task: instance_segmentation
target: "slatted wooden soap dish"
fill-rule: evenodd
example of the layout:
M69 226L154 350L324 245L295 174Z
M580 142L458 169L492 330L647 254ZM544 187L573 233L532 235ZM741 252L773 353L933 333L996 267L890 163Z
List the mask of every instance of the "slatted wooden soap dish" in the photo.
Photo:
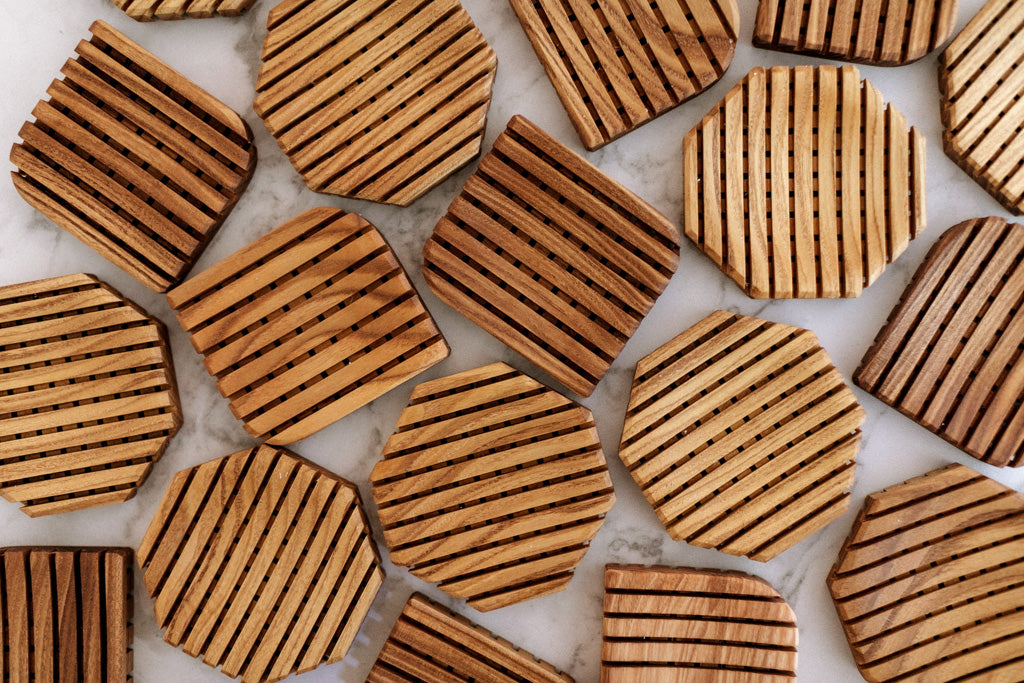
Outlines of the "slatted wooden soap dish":
M154 601L156 620L168 642L232 677L240 676L243 683L271 682L344 658L383 582L384 574L355 485L285 450L264 445L223 457L175 474L137 551L146 589Z
M429 286L439 297L579 395L589 396L667 285L679 262L677 229L665 216L523 117L515 115L441 219L424 248L424 275Z
M55 80L48 89L49 100L41 101L33 111L35 121L24 124L19 134L23 141L12 148L11 161L18 168L12 174L17 191L36 209L153 290L163 292L183 279L235 204L248 183L256 163L256 149L245 121L235 112L104 22L98 21L91 26L92 38L77 45L77 56L62 67L63 80Z
M607 565L605 572L605 582L601 674L601 683L652 683L661 681L677 683L794 683L796 677L798 633L794 611L766 580L739 572L630 565Z
M437 582L441 589L482 612L565 589L615 498L591 412L505 364L497 363L418 385L369 478L392 561L425 581Z
M301 214L171 291L168 300L217 383L217 387L250 434L274 444L287 444L307 437L447 357L449 349L393 252L376 228L357 215L321 207Z
M1024 495L957 463L867 496L827 581L855 660L864 678L871 682L1020 681L1024 640L1024 589L1021 584L1024 552Z
M830 298L859 296L925 227L925 140L867 80L862 81L855 66L754 68L683 138L684 233L752 298Z
M721 79L733 59L739 24L739 12L735 0L709 0L705 3L682 0L635 0L628 3L598 2L511 0L512 6L587 150L593 151L692 98Z
M497 62L495 54L457 0L400 0L380 1L312 0L300 3L288 0L270 10L254 108L308 186L315 191L406 206L476 157L480 150Z
M71 681L125 683L132 680L133 658L133 572L132 550L126 548L9 547L0 550L0 680L18 683L33 681Z
M638 362L620 444L620 456L673 539L765 562L834 520L848 508L864 413L812 331L719 310Z
M573 683L572 678L501 638L419 594L413 594L404 607L367 678L365 683L453 683L460 681L539 683Z
M164 325L114 290L90 275L75 274L0 288L0 496L23 505L21 510L32 517L125 501L133 497L183 422Z
M138 21L151 21L155 19L170 20L188 18L207 18L217 16L240 16L254 4L257 0L111 0L114 4L132 18Z

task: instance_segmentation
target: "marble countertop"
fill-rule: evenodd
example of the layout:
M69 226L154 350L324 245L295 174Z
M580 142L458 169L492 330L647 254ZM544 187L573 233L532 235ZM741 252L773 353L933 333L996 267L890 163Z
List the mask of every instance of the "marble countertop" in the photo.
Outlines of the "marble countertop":
M954 223L977 216L1010 216L942 153L935 53L914 64L896 69L859 68L927 139L928 229L858 300L752 301L685 239L680 265L670 285L593 395L581 402L593 410L615 484L617 501L566 591L489 613L478 613L386 561L387 581L346 660L301 676L302 682L363 680L410 592L422 591L585 682L599 680L602 572L605 563L645 563L743 570L768 579L796 610L799 628L799 680L860 681L823 580L866 494L955 461L1020 490L1024 485L1024 471L996 469L973 459L858 389L854 389L867 414L850 510L834 523L765 564L671 541L616 455L634 364L641 358L718 307L812 329L848 379L931 244ZM365 502L371 501L367 478L416 382L502 360L548 382L532 365L432 296L420 273L422 245L476 164L466 168L406 209L315 194L305 187L250 106L267 14L275 0L260 0L246 17L137 24L105 0L0 0L0 148L10 147L22 123L95 18L104 19L241 113L255 133L260 159L251 185L192 272L200 271L307 208L326 205L360 213L387 235L453 348L451 356L432 370L290 448L358 484ZM7 180L0 181L0 285L82 271L97 274L168 325L186 421L137 497L127 503L33 520L0 500L0 545L112 545L137 547L167 485L175 471L254 445L217 391L165 301L30 208ZM753 66L824 62L752 48L750 40L756 1L740 0L741 29L735 60L722 81L701 96L586 157L678 223L681 219L681 137ZM523 114L578 152L582 146L506 0L462 0L498 56L499 66L483 149L487 149L512 115ZM224 682L224 675L164 643L137 570L135 586L135 680L140 681ZM982 0L963 0L957 30L982 6ZM367 505L378 544L384 546L372 504Z

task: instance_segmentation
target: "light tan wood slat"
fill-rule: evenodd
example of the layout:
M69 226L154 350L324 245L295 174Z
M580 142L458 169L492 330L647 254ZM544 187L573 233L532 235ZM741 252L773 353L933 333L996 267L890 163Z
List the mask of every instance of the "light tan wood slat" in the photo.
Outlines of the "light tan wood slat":
M644 567L633 565L607 565L605 572L605 587L601 682L659 680L667 674L672 680L708 679L730 683L749 680L795 679L797 635L794 613L780 596L763 580L747 574L666 567Z
M811 332L719 311L651 354L657 360L638 363L620 447L621 458L673 538L738 554L753 554L756 559L769 559L833 518L831 513L814 522L803 520L825 501L819 494L827 489L837 495L852 484L853 469L845 464L856 455L863 412ZM841 497L840 511L849 503ZM652 382L657 392L645 387Z
M1019 586L1019 570L1006 570L1019 564L1021 539L1017 539L1024 510L1024 496L961 465L952 465L869 496L827 580L858 665L864 674L880 681L944 679L987 671L1008 656L982 644L1000 641L1018 646L1024 630L1017 614L1024 594ZM894 510L903 526L893 535L890 518L876 516L875 510ZM973 514L957 512L964 506L971 506Z
M441 581L441 589L470 599L470 604L484 610L524 600L554 588L547 585L553 578L570 576L615 498L590 412L504 364L495 364L419 386L370 477L392 560L428 581ZM544 563L536 557L543 552L561 558ZM473 559L475 552L486 548L486 560Z
M173 403L167 391L167 376L162 368L138 371L116 377L95 379L76 377L76 382L52 387L17 393L5 397L4 410L12 413L26 410L37 409L43 405L59 405L100 400L109 395L139 391L158 390L163 386L164 406L170 409ZM0 422L0 431L9 429L6 422ZM65 425L70 422L65 411L62 418ZM110 365L104 365L103 370L107 370Z
M219 390L250 433L278 445L305 438L445 358L449 349L388 245L374 227L356 215L326 208L310 210L286 223L169 293L168 300L185 328L192 333L193 345L204 353L207 370L217 378ZM326 253L318 263L310 264L310 258Z
M953 227L933 246L900 302L862 360L853 380L868 391L975 457L998 466L1016 466L1024 462L1024 448L1015 429L1007 440L1004 422L1014 420L1024 384L1015 361L1024 330L1024 319L1015 311L1024 292L1024 284L1015 269L1024 252L1024 229L999 218L970 220ZM979 305L988 305L982 318L975 324Z
M31 590L32 604L27 606L32 622L31 640L33 649L32 666L33 678L40 680L54 680L56 673L54 669L53 654L59 643L53 641L53 633L55 617L51 584L52 579L51 574L50 559L46 553L31 552L28 557L29 583Z
M386 203L409 204L478 155L497 61L494 53L456 0L398 0L394 2L345 3L338 0L315 0L295 15L288 4L280 20L270 16L254 107L308 186L315 190ZM479 108L484 112L462 118L458 126L469 142L431 147L431 140L448 130L455 116ZM424 154L437 154L430 172L422 173Z
M776 67L753 70L684 137L684 233L750 296L762 298L850 297L859 295L924 227L922 139L867 81L861 83L854 67ZM745 101L745 117L731 109L740 101ZM861 179L861 156L867 166ZM741 175L748 179L739 193Z
M446 683L457 680L524 681L531 683L571 683L572 678L503 639L448 611L418 594L413 594L406 604L368 677L367 681L416 680L431 683Z
M951 34L956 20L957 1L949 0L932 0L928 2L865 0L813 0L808 11L803 3L792 0L760 0L758 7L753 37L754 45L762 48L882 66L898 66L920 59L946 41ZM777 18L781 13L785 17L780 26Z
M354 486L323 469L284 450L262 445L178 474L167 493L139 553L148 590L158 605L167 607L166 618L157 618L167 628L165 639L246 682L274 679L342 659L381 584L382 574ZM296 660L315 623L323 627L300 664ZM357 588L365 576L372 577L361 592L355 592L343 582L354 580ZM347 632L338 634L338 626L347 614ZM243 470L248 474L241 482L234 481ZM171 517L169 509L177 504L179 511ZM188 505L178 505L177 500L194 501ZM177 578L165 581L168 570ZM316 587L308 581L317 576Z
M13 354L23 356L17 366L0 376L0 390L9 395L11 411L24 410L30 403L38 406L66 404L76 390L88 391L88 385L78 383L91 381L90 376L133 370L137 371L110 377L99 377L95 381L99 387L115 389L101 395L112 395L135 386L145 386L150 375L141 376L140 368L166 364L166 357L161 357L159 348L125 349L122 343L126 335L97 334L80 337L84 353L97 353L92 349L110 348L114 353L53 363L70 357L70 355L52 359L43 357L53 355L48 350L49 342L39 345L15 347L12 351L37 349L40 355L34 358L31 353ZM161 368L151 372L163 373L161 385L169 384L165 370ZM147 328L121 328L124 332ZM26 364L45 363L26 369ZM0 357L6 358L9 352L3 351ZM56 385L52 390L45 386L52 383ZM29 392L18 391L35 387ZM59 394L61 388L69 393ZM39 401L31 400L38 395Z
M62 430L72 428L79 423L91 421L106 423L127 418L135 419L141 417L138 413L154 410L171 410L173 406L165 393L150 393L139 396L129 396L94 402L40 414L31 414L15 417L9 417L0 422L0 437L16 437L54 428Z
M56 553L54 557L55 586L56 592L55 616L58 622L58 643L64 644L60 652L56 680L77 680L79 676L79 667L77 647L70 647L70 643L79 643L79 635L77 621L79 612L78 583L76 577L76 559L72 553ZM125 643L125 651L131 644Z

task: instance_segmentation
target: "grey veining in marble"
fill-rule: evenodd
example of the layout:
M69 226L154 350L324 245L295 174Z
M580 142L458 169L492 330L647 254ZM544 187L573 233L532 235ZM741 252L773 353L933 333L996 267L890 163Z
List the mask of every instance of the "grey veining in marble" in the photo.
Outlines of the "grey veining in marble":
M486 614L477 613L387 562L386 584L346 660L302 676L301 681L362 681L410 592L419 589L586 682L599 679L602 566L607 562L657 563L744 570L769 579L797 611L800 630L799 678L806 681L860 681L823 580L865 494L953 461L963 463L1018 489L1024 486L1023 471L1000 470L974 460L858 389L856 393L867 413L851 512L766 564L672 542L615 454L635 362L718 307L813 329L844 376L849 377L931 244L945 229L969 217L1008 214L941 153L935 54L905 68L859 68L928 139L928 228L881 277L857 300L764 302L752 300L684 239L680 267L667 290L593 395L582 402L594 411L619 498L567 591ZM250 108L266 17L274 0L260 0L246 17L138 24L104 0L0 0L0 147L10 148L22 123L95 18L103 18L244 115L256 135L260 159L252 183L199 262L196 273L306 209L323 204L361 213L386 234L451 344L453 355L419 379L434 378L501 359L545 381L535 368L443 304L427 290L420 272L422 244L475 165L464 169L406 209L314 194L303 183ZM4 207L0 248L0 285L84 270L102 277L167 324L187 421L139 495L126 504L31 520L0 500L0 544L100 544L137 546L174 471L250 446L252 442L231 414L161 295L153 294L23 203L8 180L0 180L0 206ZM708 92L594 153L585 152L506 0L463 0L464 5L500 57L484 149L488 148L512 114L522 113L680 223L681 211L681 137L754 65L824 63L814 59L754 49L749 42L757 2L741 0L740 43L728 74ZM413 388L412 381L291 448L360 485L364 501L370 501L367 477ZM135 681L224 682L225 676L162 642L140 580L136 580ZM982 6L981 0L963 0L957 30ZM369 511L378 542L381 534L371 504Z

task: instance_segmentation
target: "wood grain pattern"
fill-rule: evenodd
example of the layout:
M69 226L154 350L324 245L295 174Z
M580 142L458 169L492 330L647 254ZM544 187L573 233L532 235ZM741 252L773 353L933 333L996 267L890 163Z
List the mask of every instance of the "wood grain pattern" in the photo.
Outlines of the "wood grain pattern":
M164 325L91 275L76 274L0 288L0 496L23 505L21 510L32 517L120 502L133 497L183 422Z
M1024 466L1024 360L1024 226L1008 223L1000 217L968 220L949 229L935 244L854 374L854 381L863 389L971 455L994 466Z
M619 455L673 539L765 562L836 518L848 508L864 413L812 331L719 310L638 362L625 421Z
M757 47L880 66L899 66L919 60L945 42L951 35L957 18L958 0L894 0L884 3L867 0L759 0L752 43Z
M155 19L172 20L186 18L207 18L217 16L240 16L254 4L256 0L111 0L115 5L136 21L151 21Z
M861 674L872 682L931 683L935 681L1011 681L1020 679L1024 648L1024 590L1022 586L1024 495L956 463L868 496L827 580L835 604Z
M446 358L449 348L386 241L376 228L357 215L330 208L317 208L301 214L171 291L167 297L197 351L205 355L205 365L247 432L272 444L287 444L309 436Z
M627 2L582 2L578 0L510 0L521 23L587 150L594 150L681 104L720 80L733 59L740 16L735 0L634 0Z
M798 633L793 610L767 581L745 573L686 568L607 565L605 575L601 683L650 683L658 681L681 683L793 683L796 679Z
M470 606L485 611L565 589L615 498L591 412L505 364L497 363L418 385L369 478L392 561L457 598L465 598Z
M754 68L684 139L684 233L752 298L823 298L856 297L882 273L887 263L894 261L925 227L925 140L893 106L884 103L879 92L866 80L862 82L855 66Z
M17 170L11 173L17 190L29 204L148 287L161 293L182 280L235 204L248 183L257 160L250 130L239 115L101 20L91 25L92 39L78 43L77 56L66 63L48 90L49 99L40 102L32 112L36 121L25 123L19 132L22 142L13 146L10 158Z
M521 116L515 116L448 209L424 247L424 275L430 288L443 300L579 395L589 396L668 283L679 262L677 230L667 218Z
M385 578L355 485L286 450L263 445L176 473L138 550L138 558L164 639L233 678L241 675L242 682L273 681L343 659Z
M366 683L452 683L459 681L542 683L572 683L572 678L494 634L418 594L413 594L408 600L367 678Z
M270 11L254 108L308 186L315 191L405 206L428 191L479 155L497 62L495 54L457 0L284 0Z
M64 681L82 681L88 683L132 681L133 643L132 550L124 548L9 547L0 549L0 680L16 683Z
M1021 125L1024 109L1024 44L1020 37L1024 27L1024 3L1013 0L990 0L939 56L940 109L943 126L943 144L946 154L1008 210L1017 215L1024 215L1024 138Z

